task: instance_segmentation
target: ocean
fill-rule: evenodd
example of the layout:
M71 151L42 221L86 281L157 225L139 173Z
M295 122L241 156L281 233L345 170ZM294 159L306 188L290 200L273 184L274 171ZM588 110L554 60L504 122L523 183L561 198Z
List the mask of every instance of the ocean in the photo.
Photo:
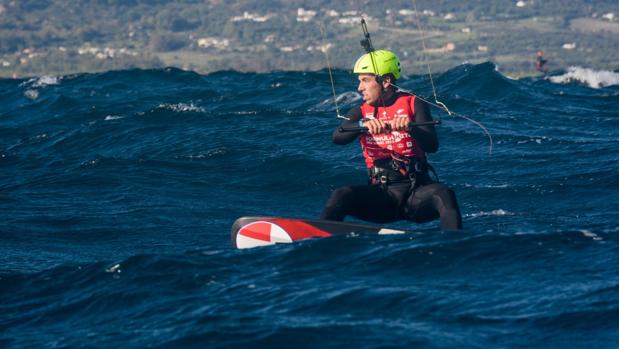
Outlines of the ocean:
M338 124L335 100L341 114L361 103L354 74L334 70L335 99L327 71L258 74L225 71L204 75L177 69L111 71L102 73L0 80L0 348L618 348L619 340L619 73L575 67L534 78L512 79L491 63L461 65L434 76L439 100L452 110L482 123L492 135L492 142L476 124L433 108L433 116L444 121L438 128L440 151L429 157L441 180L455 190L463 216L464 231L440 232L437 221L424 224L397 222L387 226L415 230L420 234L341 236L245 250L231 248L230 226L240 216L273 216L317 218L331 191L340 186L367 182L359 144L333 145L330 134ZM433 101L431 82L426 74L403 76L399 85Z

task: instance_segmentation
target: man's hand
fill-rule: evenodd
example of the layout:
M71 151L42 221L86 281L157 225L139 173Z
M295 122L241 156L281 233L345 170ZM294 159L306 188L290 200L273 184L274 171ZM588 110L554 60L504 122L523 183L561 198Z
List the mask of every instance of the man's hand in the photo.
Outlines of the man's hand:
M410 119L407 117L396 117L392 120L391 125L391 129L399 131L408 130L411 123Z
M409 130L410 125L412 121L407 117L395 117L390 123L386 123L380 120L376 119L369 119L363 122L363 127L368 128L368 133L373 134L377 134L388 133L394 131L405 131Z
M363 122L363 127L369 128L368 129L368 133L373 134L379 134L386 133L391 131L391 126L378 119L370 119Z

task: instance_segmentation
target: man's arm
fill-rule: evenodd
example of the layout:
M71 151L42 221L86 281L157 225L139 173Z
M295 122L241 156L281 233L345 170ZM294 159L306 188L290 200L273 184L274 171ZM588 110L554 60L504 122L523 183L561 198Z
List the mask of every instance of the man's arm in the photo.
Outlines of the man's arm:
M355 107L348 111L346 116L350 120L343 120L340 126L336 128L332 135L332 139L335 144L344 145L350 143L356 139L360 132L341 132L340 127L348 128L353 127L359 127L359 122L362 118L361 111L359 107Z
M425 152L432 153L437 152L439 145L438 139L434 125L427 125L425 126L420 126L412 127L410 133L417 143ZM423 101L419 98L415 98L414 104L415 116L415 122L428 122L433 120L431 114L428 104Z

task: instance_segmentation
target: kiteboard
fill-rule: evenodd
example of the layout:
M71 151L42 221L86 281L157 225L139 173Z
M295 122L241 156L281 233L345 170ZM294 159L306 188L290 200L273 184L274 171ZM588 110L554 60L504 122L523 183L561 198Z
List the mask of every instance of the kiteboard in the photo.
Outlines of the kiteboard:
M325 237L340 235L363 234L365 233L382 235L414 233L411 231L392 229L377 226L325 220L272 217L241 217L234 222L231 231L231 238L232 244L235 248L242 249L271 245L282 243L291 243L298 241L312 238Z

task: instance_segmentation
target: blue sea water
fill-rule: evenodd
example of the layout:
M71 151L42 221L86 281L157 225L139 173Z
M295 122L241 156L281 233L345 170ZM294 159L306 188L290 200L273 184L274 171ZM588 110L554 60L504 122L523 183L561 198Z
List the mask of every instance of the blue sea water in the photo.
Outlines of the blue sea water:
M338 125L328 72L283 72L264 74L221 72L205 75L175 69L122 71L17 80L0 79L0 348L160 347L173 348L619 348L619 73L573 69L544 77L515 80L503 75L490 63L460 66L435 76L439 97L450 109L484 123L494 140L491 156L488 139L476 125L433 108L434 117L445 121L438 129L441 149L429 158L442 180L456 191L463 215L464 232L439 232L437 222L420 225L402 221L389 226L418 230L420 234L392 236L344 236L238 251L230 245L230 225L239 216L258 215L317 218L331 190L339 186L366 182L359 144L339 146L330 143L331 131ZM334 75L338 105L343 112L359 104L354 75L338 70ZM428 76L405 76L400 85L424 97L433 95Z

